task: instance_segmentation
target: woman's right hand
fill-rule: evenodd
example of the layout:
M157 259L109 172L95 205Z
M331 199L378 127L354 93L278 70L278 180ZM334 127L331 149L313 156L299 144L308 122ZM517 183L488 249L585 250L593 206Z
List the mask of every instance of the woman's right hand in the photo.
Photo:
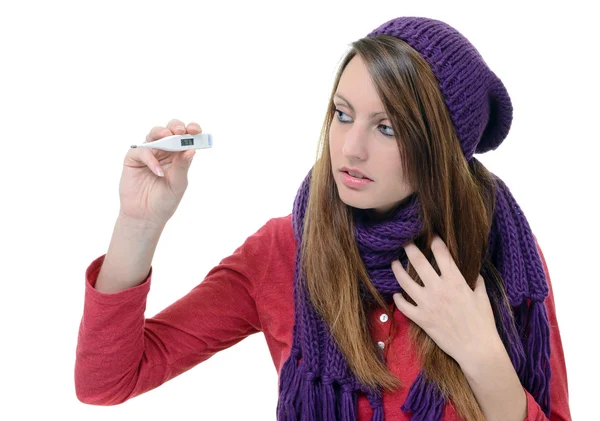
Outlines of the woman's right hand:
M195 150L189 150L176 152L164 151L159 149L131 148L125 156L119 189L120 203L120 216L147 225L164 226L174 213L178 206L188 185L187 175ZM153 127L146 137L148 143L173 135L201 133L201 127L196 123L189 123L187 129L182 121L173 119L165 127L159 126ZM159 175L161 168L164 172L164 176Z

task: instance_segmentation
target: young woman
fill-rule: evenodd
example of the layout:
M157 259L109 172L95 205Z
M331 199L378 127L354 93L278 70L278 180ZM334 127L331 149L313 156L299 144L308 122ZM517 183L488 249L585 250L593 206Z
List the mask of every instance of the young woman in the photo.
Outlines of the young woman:
M76 356L75 379L78 398L85 404L115 405L152 389L254 333L263 331L279 375L277 420L570 420L566 369L547 266L530 226L506 185L472 156L497 148L510 131L513 105L503 84L465 37L443 21L425 18L403 17L388 21L352 45L337 74L321 134L317 159L299 188L290 216L273 218L222 261L192 291L150 319L143 316L151 281L153 253L165 224L174 213L186 189L192 150L181 153L136 148L127 152L120 187L121 209L107 254L95 259L86 272L86 297ZM200 125L175 120L151 130L146 141L154 141L168 135L201 132Z

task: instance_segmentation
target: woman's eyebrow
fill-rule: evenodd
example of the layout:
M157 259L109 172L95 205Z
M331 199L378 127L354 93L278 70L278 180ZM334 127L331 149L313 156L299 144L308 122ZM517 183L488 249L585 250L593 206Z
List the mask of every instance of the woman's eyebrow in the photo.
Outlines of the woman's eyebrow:
M353 107L349 101L344 98L344 97L337 93L335 93L334 96L338 97L345 102L346 102L350 109L354 112L355 112L354 108ZM370 117L374 117L380 114L386 114L386 112L385 111L381 111L379 112L375 112L370 114Z

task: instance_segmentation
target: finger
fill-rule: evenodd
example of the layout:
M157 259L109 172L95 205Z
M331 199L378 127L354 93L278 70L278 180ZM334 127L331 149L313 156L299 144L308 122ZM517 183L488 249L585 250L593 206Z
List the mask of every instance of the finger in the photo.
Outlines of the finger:
M175 119L171 119L167 125L167 128L173 132L173 134L185 134L185 125L181 120Z
M150 149L140 148L131 149L128 153L129 157L135 161L139 162L146 166L155 174L160 177L164 177L164 172L159 162L151 151Z
M447 246L443 240L437 235L435 235L432 241L431 248L437 264L440 270L442 276L446 275L447 276L459 270Z
M151 131L147 134L146 139L146 143L149 142L155 141L157 140L173 134L172 132L164 127L160 126L156 126L151 129Z
M415 306L406 300L400 293L393 294L393 299L396 306L403 314L414 322L420 325L418 321L419 319L418 307Z
M190 134L194 134L201 133L202 130L199 124L197 123L191 122L193 123L188 124L186 131Z
M176 152L173 160L173 164L174 166L178 166L187 167L191 162L193 157L195 156L196 152L193 148L189 150L181 151L180 152Z
M437 280L440 280L438 275L425 256L415 244L412 241L403 246L407 256L413 266L424 284L427 288L428 284L433 286Z
M402 289L414 300L417 305L422 302L424 291L424 287L423 287L416 283L413 279L403 267L399 261L400 260L393 260L391 266L394 274Z

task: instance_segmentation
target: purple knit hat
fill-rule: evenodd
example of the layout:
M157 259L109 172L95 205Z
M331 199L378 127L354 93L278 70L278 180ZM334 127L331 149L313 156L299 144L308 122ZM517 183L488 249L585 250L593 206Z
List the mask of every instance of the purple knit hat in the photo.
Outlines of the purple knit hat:
M497 148L508 134L511 125L513 108L507 91L503 83L487 65L475 47L461 34L455 29L442 21L419 17L403 17L389 20L366 36L386 35L393 36L406 42L426 60L439 82L439 87L442 93L461 143L465 157L469 162L474 153L483 153Z
M496 189L496 203L488 244L488 257L501 276L512 309L505 306L493 284L486 282L486 289L498 307L494 309L500 335L521 382L539 404L548 418L550 414L550 331L544 302L549 290L535 238L525 216L506 185L492 173ZM373 409L372 421L383 421L382 391L371 389L360 383L348 366L328 327L311 303L300 266L300 254L306 206L310 195L311 168L301 185L294 201L292 220L297 247L294 286L295 318L290 356L281 368L276 420L327 421L340 420L344 421L357 420L357 392L365 393ZM509 96L501 82L488 67L472 45L454 29L441 21L418 17L402 17L386 22L367 36L391 35L406 41L427 60L438 79L440 88L449 109L466 160L475 159L472 154L496 149L507 135L512 118L512 108ZM383 221L370 221L361 210L354 211L355 239L361 256L374 286L387 301L402 290L391 269L391 262L398 258L406 269L409 261L402 246L412 240L422 231L422 207L416 193ZM410 414L411 421L440 421L446 401L437 385L425 380L424 373L420 372L410 388L405 402L398 410ZM511 322L511 312L516 322Z

